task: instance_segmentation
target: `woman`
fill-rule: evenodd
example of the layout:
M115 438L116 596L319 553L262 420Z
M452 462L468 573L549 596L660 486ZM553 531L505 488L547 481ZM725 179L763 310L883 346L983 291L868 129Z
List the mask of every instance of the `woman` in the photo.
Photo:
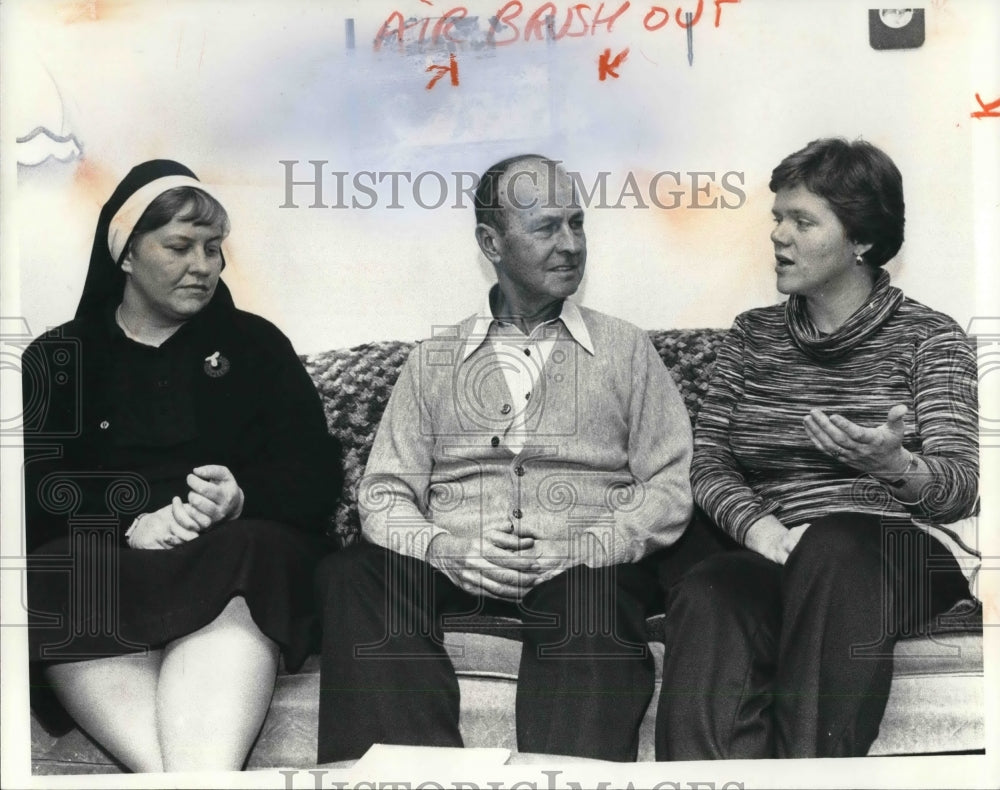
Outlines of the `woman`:
M339 448L328 432L318 395L286 337L268 321L237 309L219 276L224 264L221 246L230 226L225 210L190 170L175 162L158 159L135 167L118 187L100 214L84 291L74 320L37 339L23 354L26 507L31 658L64 707L82 728L132 771L240 770L262 722L272 694L279 652L290 669L298 669L310 648L314 623L309 582L340 481Z
M740 314L720 349L711 386L696 424L692 479L695 501L743 550L715 554L698 565L669 595L663 689L656 732L659 759L688 759L865 755L876 737L891 683L893 643L970 593L967 582L945 542L956 543L919 526L947 524L974 513L977 504L978 450L975 353L955 321L904 296L881 268L897 253L903 240L904 208L901 174L886 154L871 144L823 138L786 158L771 174L777 289L790 297L785 304Z

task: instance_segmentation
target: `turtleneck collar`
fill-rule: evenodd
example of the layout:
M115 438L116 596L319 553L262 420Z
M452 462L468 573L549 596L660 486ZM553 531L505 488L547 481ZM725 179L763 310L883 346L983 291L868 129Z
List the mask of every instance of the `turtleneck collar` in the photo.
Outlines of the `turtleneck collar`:
M828 334L821 333L809 317L806 298L796 294L791 295L785 305L785 320L794 343L808 356L818 361L829 361L837 359L851 352L855 347L880 329L894 314L904 299L903 291L890 285L890 278L886 270L880 270L868 300L851 315L839 328Z

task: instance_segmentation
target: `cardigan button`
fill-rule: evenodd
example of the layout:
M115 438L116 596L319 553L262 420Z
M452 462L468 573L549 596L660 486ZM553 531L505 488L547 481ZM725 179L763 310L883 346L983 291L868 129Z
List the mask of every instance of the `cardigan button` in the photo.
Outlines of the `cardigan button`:
M495 447L499 446L500 442L500 440L498 436L493 436L490 441L491 445Z
M100 430L105 430L109 428L110 424L108 420L103 420L99 425Z
M513 407L508 403L504 403L500 409L500 414L506 415L510 413Z
M523 515L522 510L518 508L515 508L512 512L513 517L516 519L521 519Z
M525 472L523 465L519 465L514 469L515 475L519 477L524 476Z

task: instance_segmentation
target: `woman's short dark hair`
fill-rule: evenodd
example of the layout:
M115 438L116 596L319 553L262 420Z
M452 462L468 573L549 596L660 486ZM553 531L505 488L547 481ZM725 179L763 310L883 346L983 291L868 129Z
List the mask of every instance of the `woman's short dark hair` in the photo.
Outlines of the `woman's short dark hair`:
M895 256L903 243L905 215L901 173L888 155L877 147L863 140L849 142L842 138L825 138L812 141L805 148L788 156L773 170L769 184L772 192L800 185L826 200L853 242L873 245L863 258L869 265L882 266Z
M131 251L134 244L141 236L166 225L175 219L201 226L220 226L223 236L229 234L230 224L226 210L216 199L203 190L190 186L180 186L167 190L154 199L139 218L130 236L125 248L125 253Z

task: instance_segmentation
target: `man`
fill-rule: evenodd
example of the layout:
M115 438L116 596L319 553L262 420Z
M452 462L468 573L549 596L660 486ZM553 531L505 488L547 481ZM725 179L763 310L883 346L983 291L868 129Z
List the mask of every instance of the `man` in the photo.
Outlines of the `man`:
M654 666L647 649L644 622L660 595L650 554L677 541L690 518L692 505L688 476L692 444L689 418L674 384L645 333L631 324L578 306L566 299L580 287L586 260L585 218L569 176L555 161L529 154L495 164L481 178L475 197L477 243L498 274L482 313L440 332L414 349L392 392L358 493L365 543L326 558L316 578L324 624L318 761L358 758L373 742L460 746L458 683L441 637L442 615L483 613L516 615L525 622L516 706L518 750L620 760L636 759L639 726L654 686Z

